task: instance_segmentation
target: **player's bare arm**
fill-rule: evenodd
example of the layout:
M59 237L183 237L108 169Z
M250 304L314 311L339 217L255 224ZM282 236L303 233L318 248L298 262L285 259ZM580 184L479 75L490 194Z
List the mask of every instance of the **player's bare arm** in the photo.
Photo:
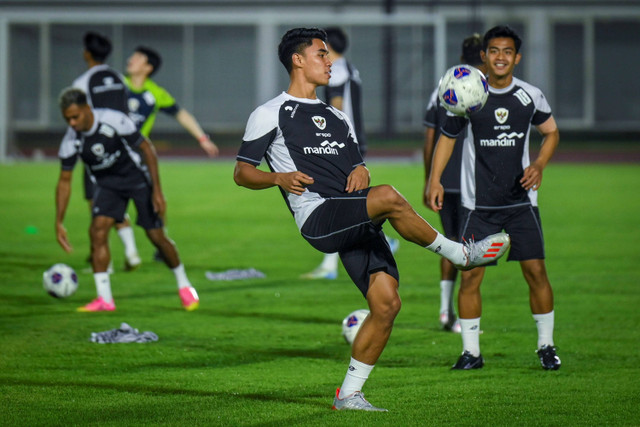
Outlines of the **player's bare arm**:
M154 147L151 142L145 138L143 142L140 144L139 149L147 166L148 167L152 182L153 194L153 200L152 200L155 211L162 215L163 215L166 210L166 202L162 192L160 182L157 155Z
M436 132L435 128L431 127L427 127L425 132L425 136L423 154L423 159L425 174L425 182L423 192L423 204L428 208L430 208L428 196L429 178L431 170L434 150L435 146L435 136Z
M63 224L66 211L69 201L71 193L71 185L72 171L68 171L62 170L60 174L56 189L56 217L55 224L56 238L61 247L67 252L72 252L73 249L68 240L67 232Z
M441 176L452 154L456 140L445 135L441 134L436 145L434 154L427 188L428 206L431 209L436 212L442 210L444 195L444 188L441 183Z
M347 179L347 185L345 189L346 192L349 193L367 188L370 183L370 172L364 165L360 165L352 170Z
M523 176L520 181L520 183L526 191L530 189L537 190L540 188L543 174L543 170L546 166L555 152L559 142L559 131L553 117L551 117L537 127L538 131L543 135L543 139L540 151L535 161L528 166L524 171Z
M284 173L267 172L257 169L255 166L245 162L237 161L234 171L234 180L237 185L252 189L266 189L277 185L286 191L300 196L305 190L306 186L313 184L314 180L313 178L299 171Z

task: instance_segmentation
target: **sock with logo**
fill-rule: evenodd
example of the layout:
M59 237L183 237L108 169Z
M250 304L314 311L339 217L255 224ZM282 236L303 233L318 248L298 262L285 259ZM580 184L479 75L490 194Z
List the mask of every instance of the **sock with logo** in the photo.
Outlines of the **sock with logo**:
M109 303L113 303L113 299L110 284L110 278L108 272L101 272L97 273L94 273L94 279L98 296L103 298L105 302Z
M351 357L350 364L339 394L338 398L341 399L354 393L361 390L369 375L375 365L370 365L362 363Z
M440 313L448 312L453 314L454 310L453 305L453 293L455 281L449 280L440 280L441 300Z
M185 268L183 264L181 263L176 267L171 270L173 271L177 281L178 287L180 289L187 287L191 287L191 284L186 274Z
M467 351L473 355L474 357L478 357L480 354L479 337L480 327L479 328L480 321L480 317L472 319L466 319L460 318L461 334L463 345L463 351Z
M538 330L538 349L545 345L553 346L554 344L553 338L554 324L554 311L552 310L551 312L544 314L533 314L534 319Z
M425 247L427 249L444 257L456 265L466 264L466 256L463 250L463 245L448 239L438 232L434 241L429 245Z

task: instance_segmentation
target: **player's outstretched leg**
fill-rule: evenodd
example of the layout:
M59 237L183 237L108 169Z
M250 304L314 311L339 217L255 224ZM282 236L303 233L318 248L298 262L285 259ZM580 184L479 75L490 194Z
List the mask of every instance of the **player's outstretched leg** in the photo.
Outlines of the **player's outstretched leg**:
M167 236L163 228L147 229L147 235L151 241L162 254L166 265L172 270L176 278L177 283L182 306L188 311L196 310L199 306L199 298L195 289L191 284L186 274L184 266L180 261L178 253L174 243Z

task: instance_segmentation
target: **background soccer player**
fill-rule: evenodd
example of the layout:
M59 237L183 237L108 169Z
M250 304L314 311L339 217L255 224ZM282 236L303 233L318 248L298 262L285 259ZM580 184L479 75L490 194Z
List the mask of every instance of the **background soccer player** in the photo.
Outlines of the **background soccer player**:
M521 61L521 39L509 26L498 26L491 29L484 35L482 57L487 67L490 93L486 104L481 110L467 117L449 116L443 128L435 151L429 184L428 197L433 210L442 210L444 191L441 181L443 171L452 152L457 136L470 124L473 137L464 141L462 163L461 197L463 208L462 239L480 238L504 229L511 236L512 244L508 259L519 261L523 275L529 287L530 306L538 331L537 353L544 369L558 369L561 363L556 354L553 338L554 322L554 305L552 289L546 272L544 246L537 196L542 180L542 172L554 153L559 141L559 132L547 101L539 89L513 76L514 67ZM458 300L463 346L463 352L453 369L474 369L483 367L484 360L480 352L479 337L481 310L480 286L486 269L482 267L461 274L461 283ZM541 149L535 161L531 162L529 156L529 136L531 125L535 126L543 137Z
M77 310L83 312L114 311L116 307L112 296L110 278L107 270L110 260L108 233L115 222L123 219L130 199L135 204L138 215L137 224L144 228L148 238L162 252L166 265L173 271L177 281L179 296L185 309L189 311L198 308L199 302L198 296L188 279L174 243L166 236L160 216L166 206L159 179L156 153L151 142L140 134L128 116L119 111L107 109L93 109L88 105L86 95L79 89L72 88L64 91L59 98L60 109L69 126L60 146L61 171L56 188L56 219L55 223L57 242L69 253L72 249L63 223L71 192L72 173L77 159L81 158L96 184L93 202L92 219L89 231L92 250L92 264L97 293L97 298Z
M460 194L460 168L463 140L468 134L465 130L457 138L451 158L442 174L441 181L445 191L443 205L439 213L444 233L447 238L455 241L459 241L461 207ZM427 193L428 181L431 168L433 152L440 133L440 128L446 120L447 112L439 101L437 86L431 95L424 119L425 130L424 149L423 153L425 173L425 183L423 193L423 203L430 209ZM455 312L453 300L454 289L458 270L446 258L440 258L440 301L439 322L445 330L460 333L460 325ZM476 67L486 74L486 68L481 58L482 40L479 34L474 34L464 39L462 46L462 52L460 60L464 63Z
M86 94L88 104L94 108L108 108L128 114L127 104L128 100L127 89L120 74L104 63L112 50L111 41L105 36L95 32L87 32L83 38L83 58L89 68L73 82L72 86L81 90ZM138 267L141 263L135 241L135 236L127 215L115 225L118 234L125 248L125 271L129 271ZM85 168L84 181L85 198L91 207L96 183L91 180L90 172Z
M325 253L338 252L345 269L368 302L370 312L352 344L352 357L343 383L336 393L332 408L372 411L381 411L364 399L361 389L386 345L401 304L398 289L399 276L393 255L382 231L382 225L387 220L406 239L450 259L463 269L486 263L489 258L483 258L492 244L502 245L501 255L508 246L509 238L503 233L467 246L446 239L417 214L402 195L389 185L369 186L370 176L359 151L354 129L348 117L341 111L326 104L317 98L316 88L328 84L331 71L325 32L314 28L298 28L287 31L280 42L278 54L290 77L288 90L254 110L248 121L234 172L234 179L237 184L255 190L278 186L303 237L315 248ZM271 172L256 168L264 157Z

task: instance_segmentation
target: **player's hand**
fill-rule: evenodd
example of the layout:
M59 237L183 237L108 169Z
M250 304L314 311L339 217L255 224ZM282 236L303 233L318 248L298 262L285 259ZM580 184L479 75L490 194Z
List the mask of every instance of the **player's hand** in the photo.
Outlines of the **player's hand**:
M522 177L519 182L526 191L532 189L536 192L540 187L542 179L542 168L541 168L534 164L533 164L524 169L523 177Z
M423 190L422 197L423 205L428 208L431 209L429 201L428 190L429 192L429 187L428 182L425 182L425 184Z
M428 202L427 207L436 212L440 211L442 209L444 196L444 188L440 182L436 184L429 184L427 188L427 194Z
M166 210L166 201L162 192L159 188L154 187L152 197L152 201L155 212L162 217Z
M345 190L348 193L364 189L368 187L370 182L370 174L368 169L365 166L361 165L354 168L349 175L347 180L347 184Z
M68 240L66 228L60 223L56 223L56 237L58 242L63 249L64 250L69 253L73 251L73 248Z
M276 184L280 187L286 191L297 195L301 195L305 190L306 187L314 183L314 179L311 177L299 171L284 173L278 173L276 177Z
M216 144L212 141L211 141L209 137L205 135L205 136L200 139L199 143L202 149L206 152L209 157L217 157L219 154L219 149Z

